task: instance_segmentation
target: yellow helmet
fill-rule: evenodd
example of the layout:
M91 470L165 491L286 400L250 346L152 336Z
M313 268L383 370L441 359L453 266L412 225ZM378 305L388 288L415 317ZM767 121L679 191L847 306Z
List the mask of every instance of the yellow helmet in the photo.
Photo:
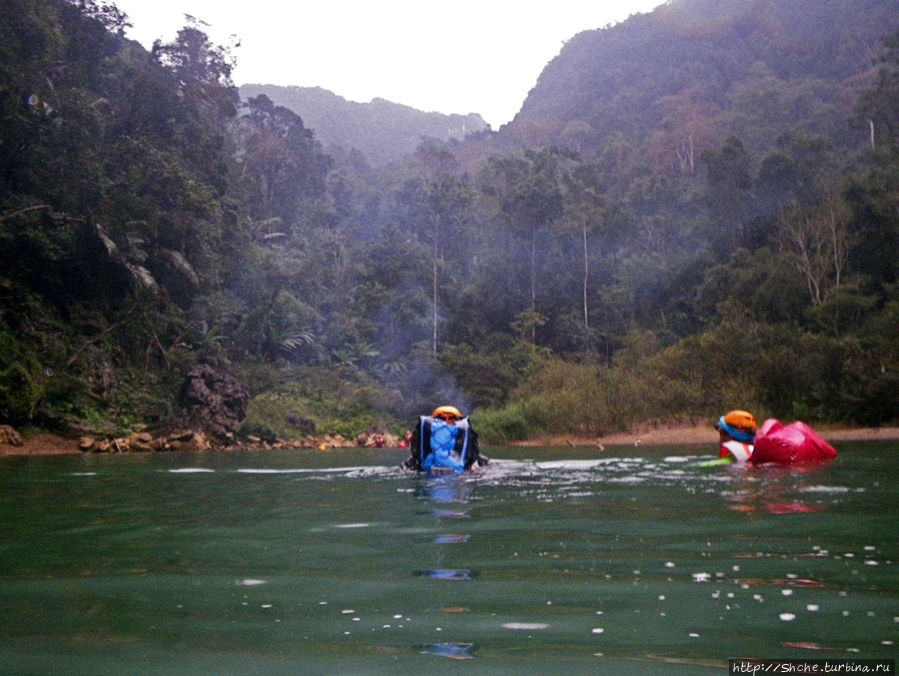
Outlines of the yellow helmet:
M432 417L437 418L441 418L447 421L461 420L464 416L458 408L451 406L440 406L432 412Z

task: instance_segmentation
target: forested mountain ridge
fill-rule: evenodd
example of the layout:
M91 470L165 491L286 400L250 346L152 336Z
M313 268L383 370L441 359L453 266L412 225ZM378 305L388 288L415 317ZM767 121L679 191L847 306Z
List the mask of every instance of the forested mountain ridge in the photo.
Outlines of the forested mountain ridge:
M584 98L587 83L548 76L560 64L551 63L515 124L460 140L429 139L391 167L373 168L346 148L323 147L314 127L263 93L242 101L231 79L234 58L191 22L171 41L147 50L127 39L127 16L91 0L5 0L0 20L0 423L113 436L185 416L220 384L233 394L230 438L303 436L313 429L352 435L369 428L404 430L416 414L449 401L470 412L487 442L551 433L595 434L659 420L719 416L722 409L749 408L758 415L853 424L895 422L899 406L899 187L899 33L845 33L835 45L865 44L871 51L870 67L791 77L781 57L748 62L745 43L721 38L710 51L706 29L693 38L638 40L642 71ZM657 31L659 18L678 6L699 23L730 7L769 6L732 0L711 5L676 0L648 16L638 16L591 36L630 53L630 34ZM898 9L872 0L843 0L846 15L874 13L883 26L895 26ZM810 28L807 42L790 42L797 65L826 62ZM815 3L785 3L798 25L828 26ZM574 39L587 67L596 61L585 37ZM745 74L740 80L712 77L724 63ZM766 33L751 29L753 50L764 48Z
M377 98L367 103L353 102L319 87L285 87L266 84L247 84L239 86L240 97L248 99L264 93L274 104L287 108L301 117L307 127L314 130L318 138L326 147L330 145L338 146L348 151L354 149L360 150L372 166L382 166L412 154L425 137L445 141L450 139L463 140L467 135L486 130L489 126L477 113L449 115L432 112L425 112Z
M622 134L633 142L647 143L658 156L673 155L679 139L692 137L698 153L701 145L718 142L734 133L756 151L770 144L769 136L778 133L778 124L790 119L805 133L826 135L842 143L852 135L847 123L859 86L874 76L873 62L885 35L899 29L899 11L891 0L824 0L812 3L800 0L672 0L651 13L635 16L611 28L585 31L571 38L540 75L517 116L505 129L510 135L523 137L528 144L578 145L582 152L599 151L612 134Z

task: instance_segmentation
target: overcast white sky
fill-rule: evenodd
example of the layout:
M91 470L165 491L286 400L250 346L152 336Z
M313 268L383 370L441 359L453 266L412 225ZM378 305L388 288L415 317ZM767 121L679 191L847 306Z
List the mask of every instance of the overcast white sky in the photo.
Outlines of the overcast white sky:
M495 130L513 118L546 64L559 53L564 41L583 31L622 21L632 14L651 11L664 0L433 0L315 0L306 3L275 0L111 0L134 24L127 35L149 48L156 38L171 42L189 14L208 24L206 31L215 44L228 45L232 34L240 40L233 79L237 85L250 83L323 87L351 101L366 102L378 97L426 111L464 114L478 112Z

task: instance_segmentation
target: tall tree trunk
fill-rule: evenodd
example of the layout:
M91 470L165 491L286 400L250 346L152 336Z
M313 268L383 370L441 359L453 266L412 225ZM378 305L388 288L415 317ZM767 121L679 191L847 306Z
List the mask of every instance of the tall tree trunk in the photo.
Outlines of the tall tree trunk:
M432 330L432 350L435 357L437 353L438 327L438 249L439 233L435 223L434 232L433 254L432 267L432 297L433 307Z
M582 221L583 239L584 265L583 288L583 302L584 324L585 330L589 330L588 303L589 260L588 251L588 243L587 220L585 216Z
M532 227L531 258L531 311L536 317L536 256L537 234L537 227L535 223ZM532 344L536 345L536 323L532 323L531 333Z

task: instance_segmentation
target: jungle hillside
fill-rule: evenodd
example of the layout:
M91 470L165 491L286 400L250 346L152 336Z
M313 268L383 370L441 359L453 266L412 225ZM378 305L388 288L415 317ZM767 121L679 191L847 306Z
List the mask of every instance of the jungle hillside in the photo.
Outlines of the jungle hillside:
M899 422L899 9L894 0L671 0L653 12L573 36L542 72L514 120L498 130L483 128L443 139L408 129L411 151L395 158L365 156L376 143L322 141L302 113L259 89L243 98L232 80L237 53L211 43L200 22L188 22L171 43L157 41L149 51L128 38L129 19L112 4L95 0L0 0L0 422L20 430L112 438L187 420L199 401L217 400L228 412L207 431L222 443L251 439L289 439L325 433L352 437L375 430L401 434L417 416L445 403L463 408L487 444L558 434L598 436L650 424L715 419L728 408L808 423L879 426ZM382 122L394 134L402 120Z

